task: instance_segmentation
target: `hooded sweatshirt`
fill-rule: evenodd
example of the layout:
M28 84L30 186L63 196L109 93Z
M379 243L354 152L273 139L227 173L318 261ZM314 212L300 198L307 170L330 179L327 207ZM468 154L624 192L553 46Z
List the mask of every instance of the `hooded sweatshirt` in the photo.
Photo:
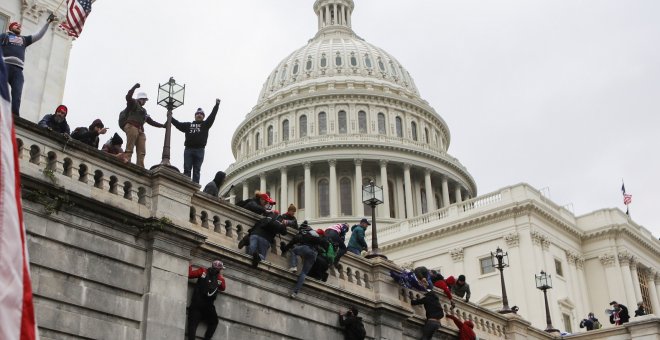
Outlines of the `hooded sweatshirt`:
M226 176L225 172L219 171L215 175L214 179L205 186L203 192L204 192L213 196L217 197L219 194L219 188L223 183Z
M184 146L187 148L205 148L207 142L209 129L212 127L220 104L216 103L207 119L201 122L194 121L192 122L180 122L173 117L171 121L173 126L175 126L180 131L185 133L185 139Z
M352 233L347 246L349 248L360 249L367 249L368 247L367 243L365 239L365 234L366 228L360 225L355 225L351 227Z
M454 321L455 324L459 331L458 340L476 340L476 335L473 330L473 325L472 321L468 320L461 322L456 316L452 315L447 315L448 318Z

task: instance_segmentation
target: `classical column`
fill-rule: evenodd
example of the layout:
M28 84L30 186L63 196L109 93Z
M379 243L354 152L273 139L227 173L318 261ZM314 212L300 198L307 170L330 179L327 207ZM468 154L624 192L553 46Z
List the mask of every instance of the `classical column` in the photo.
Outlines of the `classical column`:
M381 212L379 216L386 217L390 217L390 212L389 191L389 187L387 173L387 168L388 160L380 160L379 165L380 163L381 183L383 190L383 203L381 206Z
M281 191L281 196L279 200L281 213L284 213L288 207L288 179L287 168L284 166L279 168L281 175L280 185Z
M457 183L455 190L455 193L456 203L458 203L462 202L462 197L461 186Z
M583 308L588 308L589 304L588 297L587 286L584 269L584 265L585 259L581 256L576 257L576 266L578 278L579 288L579 294ZM580 304L580 301L575 302Z
M607 287L607 289L609 296L608 300L621 301L625 298L625 293L621 293L622 284L620 284L620 271L615 267L616 259L615 255L609 253L605 253L599 256L600 263L605 268L606 279L604 283Z
M660 273L659 275L656 271L655 287L656 291L656 295L660 300ZM656 315L660 315L660 308L657 310L653 310L654 314ZM652 286L651 288L653 288ZM660 301L659 302L660 304Z
M249 185L247 180L242 182L242 200L247 200L245 199L251 198L249 191Z
M354 181L355 187L355 199L354 199L356 210L356 216L360 217L364 215L364 205L362 202L362 171L361 169L362 159L354 159L355 167L355 177Z
M266 174L265 172L261 172L259 175L260 179L260 190L263 194L264 193L267 191L266 182Z
M637 302L634 293L634 289L632 276L630 268L630 262L634 257L628 252L624 250L624 251L618 253L618 259L620 264L621 276L623 279L626 301L625 305L630 306L635 306Z
M580 292L578 275L577 270L577 260L578 256L577 254L567 250L565 251L568 262L568 274L570 274L566 281L570 283L570 289L569 293L571 300L575 303L577 315L586 315L584 308L587 308L580 303Z
M449 193L448 184L448 178L443 176L442 179L441 186L442 184L442 202L443 206L441 207L446 207L450 205Z
M427 212L431 212L431 211L435 210L434 205L434 201L432 185L431 180L431 170L429 169L425 169L425 188L426 194L427 208Z
M333 4L333 11L334 17L333 15L334 20L334 24L337 25L338 23L337 6L337 4Z
M653 269L648 269L643 273L646 275L649 294L653 311L656 316L660 314L660 302L658 298L658 293L657 288L655 282L655 278L657 271Z
M231 204L235 204L236 202L236 194L234 188L231 188L229 191L229 203Z
M329 184L329 197L330 217L337 217L338 215L337 203L338 203L337 195L338 191L337 183L336 168L336 160L328 160L330 177Z
M637 269L637 260L634 258L630 260L630 264L629 265L632 277L634 289L635 297L635 301L641 301L643 300L641 292L641 288Z
M303 163L304 171L304 194L305 214L304 219L312 219L315 215L313 212L314 210L312 206L312 202L311 198L312 194L311 168L311 164L312 163L308 162Z
M410 170L410 164L404 164L404 178L405 194L406 206L405 204L406 212L406 218L413 218L413 205L412 188Z

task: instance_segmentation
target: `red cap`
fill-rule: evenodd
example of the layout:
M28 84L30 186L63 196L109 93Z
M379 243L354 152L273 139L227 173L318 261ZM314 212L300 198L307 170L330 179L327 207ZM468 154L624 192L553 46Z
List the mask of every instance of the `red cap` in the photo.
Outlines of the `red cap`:
M272 204L276 204L276 201L272 200L268 194L264 193L263 193L259 195L259 197L268 203Z
M60 105L56 108L55 112L60 112L60 111L64 113L66 115L68 112L68 108L64 105Z
M11 24L10 22L9 29L9 30L13 29L15 26L19 26L21 24L18 22L12 22Z
M324 230L321 229L317 229L316 231L319 235L320 236L322 237L326 235L325 234Z

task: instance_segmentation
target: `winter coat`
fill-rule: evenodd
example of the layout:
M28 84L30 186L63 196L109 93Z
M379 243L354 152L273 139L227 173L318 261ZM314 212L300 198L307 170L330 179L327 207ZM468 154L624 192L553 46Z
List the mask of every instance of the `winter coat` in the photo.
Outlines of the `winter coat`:
M191 304L191 306L201 306L210 304L212 305L218 293L224 291L226 287L225 279L216 268L202 268L194 269L190 265L188 278L198 278L193 293ZM208 280L217 279L217 290L214 294L210 295L205 291L205 287L210 284L215 284L208 281ZM215 276L215 278L209 277L210 276Z
M226 176L225 172L219 171L218 171L215 176L213 181L209 182L204 188L203 192L204 192L213 196L217 197L219 194L219 188L223 183Z
M277 234L285 235L287 231L285 226L277 220L275 215L271 213L271 215L263 218L255 223L251 233L253 235L257 235L263 237L271 243L273 243Z
M45 128L49 128L56 132L66 134L70 134L70 128L65 118L60 124L54 120L54 114L47 114L39 121L38 125Z
M418 305L423 304L425 309L427 319L441 319L444 315L442 307L436 294L432 291L425 293L424 297L410 301L412 305Z
M366 250L368 247L367 243L365 239L365 234L366 228L360 225L355 225L351 227L352 233L347 246L349 248L359 249L362 250Z
M218 111L219 103L216 103L207 119L201 122L194 121L192 122L180 122L173 117L171 121L173 126L175 126L180 131L185 133L185 139L184 146L187 148L205 148L207 142L209 129L211 128L213 124Z

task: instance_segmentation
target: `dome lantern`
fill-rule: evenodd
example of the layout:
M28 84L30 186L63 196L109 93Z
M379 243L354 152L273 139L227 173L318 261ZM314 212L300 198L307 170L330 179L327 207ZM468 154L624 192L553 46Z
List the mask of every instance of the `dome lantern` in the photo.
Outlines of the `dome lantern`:
M352 32L351 25L351 14L354 8L354 4L352 0L317 0L314 4L313 8L318 17L318 28L319 32L324 31L324 32L331 31L345 31Z

